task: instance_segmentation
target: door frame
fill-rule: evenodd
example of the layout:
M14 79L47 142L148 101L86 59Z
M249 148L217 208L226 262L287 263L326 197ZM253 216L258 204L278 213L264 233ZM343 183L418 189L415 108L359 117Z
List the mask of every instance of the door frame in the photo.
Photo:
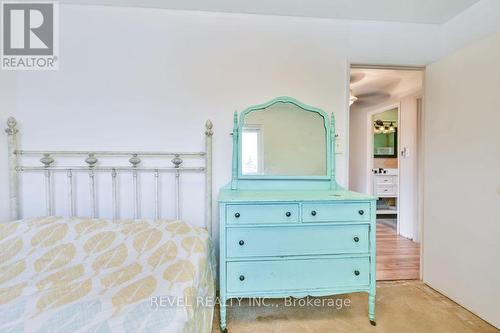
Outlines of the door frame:
M346 140L345 149L347 170L346 175L346 184L349 184L349 150L350 107L349 103L350 81L350 77L351 69L371 69L414 70L422 72L422 94L421 98L422 102L421 106L417 133L418 155L417 165L418 165L417 210L417 221L419 230L420 258L420 280L423 280L423 275L424 267L423 263L424 259L424 227L425 223L423 219L425 207L423 197L423 180L425 176L424 167L425 145L425 118L426 114L425 110L426 100L426 66L404 65L396 65L376 63L360 63L352 62L348 59L346 62L346 81L345 85L346 97Z
M398 102L381 107L374 110L368 111L366 114L366 132L367 136L366 163L367 168L366 171L366 186L369 190L369 194L373 195L373 165L374 161L373 152L374 145L373 128L373 120L372 122L373 115L381 113L397 108L398 120L397 142L401 142L400 139L400 132L399 127L401 116L401 110L400 103ZM399 174L399 168L400 160L399 147L396 147L397 152L398 174L398 185L397 214L397 234L400 235L399 195L399 183L400 179Z

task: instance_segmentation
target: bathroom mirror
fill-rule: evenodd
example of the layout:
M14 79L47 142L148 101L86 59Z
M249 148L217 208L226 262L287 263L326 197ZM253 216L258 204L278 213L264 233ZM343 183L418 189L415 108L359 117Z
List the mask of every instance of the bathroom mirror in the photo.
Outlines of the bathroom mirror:
M374 158L397 158L397 135L398 137L397 128L397 123L395 120L385 121L379 119L374 122L374 138L373 145L374 149L373 153Z
M328 138L328 118L322 111L308 107L290 98L280 98L259 107L250 108L243 112L240 119L239 172L241 177L287 178L302 177L328 177L328 159L330 146Z

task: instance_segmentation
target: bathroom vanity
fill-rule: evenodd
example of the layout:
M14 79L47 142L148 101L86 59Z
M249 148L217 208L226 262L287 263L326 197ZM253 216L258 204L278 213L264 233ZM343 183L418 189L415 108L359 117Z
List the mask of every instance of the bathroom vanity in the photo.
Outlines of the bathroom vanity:
M220 190L219 196L220 236L220 327L223 332L227 332L226 323L227 302L230 298L243 297L262 297L277 298L333 295L356 292L368 292L368 319L375 326L375 300L376 198L341 188L335 180L335 123L333 113L330 118L325 112L288 97L280 97L264 104L253 106L234 116L232 174L232 181Z

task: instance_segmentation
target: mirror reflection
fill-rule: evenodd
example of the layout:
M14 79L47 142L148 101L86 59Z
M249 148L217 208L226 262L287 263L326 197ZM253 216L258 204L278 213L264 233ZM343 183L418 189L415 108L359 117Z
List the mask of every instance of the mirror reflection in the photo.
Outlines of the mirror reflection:
M278 102L268 107L248 113L243 120L243 129L241 135L241 170L243 175L290 176L326 176L327 164L326 159L327 153L325 119L318 113L305 110L295 104L287 102Z
M373 154L374 158L397 158L397 140L398 132L397 134L398 120L398 109L395 108L373 116L374 136L373 145L374 149Z

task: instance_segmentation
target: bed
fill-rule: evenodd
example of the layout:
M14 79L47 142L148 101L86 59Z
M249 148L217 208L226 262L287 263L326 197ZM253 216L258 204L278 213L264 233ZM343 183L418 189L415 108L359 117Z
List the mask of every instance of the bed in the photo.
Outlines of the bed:
M0 222L0 332L166 332L170 333L211 332L213 309L215 303L214 256L211 238L211 147L212 125L208 121L206 125L206 151L198 153L136 152L25 151L18 149L16 138L17 130L15 120L9 119L7 131L9 142L11 222ZM205 173L205 227L196 226L181 219L179 177L185 171L200 171ZM45 197L46 215L42 217L20 217L19 173L41 171L45 179ZM173 172L175 181L175 217L167 220L161 216L159 176L162 172ZM140 210L139 172L151 173L155 180L154 184L155 200L153 218L142 218ZM89 216L83 218L75 215L74 172L89 173ZM98 171L108 174L112 179L111 217L98 217L96 183ZM115 176L121 172L130 173L134 205L131 218L122 218ZM56 216L54 205L54 182L50 180L54 173L62 171L67 175L68 216ZM149 154L162 157L172 156L172 167L141 167L141 157ZM54 166L54 158L59 155L86 155L85 166ZM129 156L130 167L98 165L97 160L100 155ZM204 167L182 167L182 156L195 156L204 160ZM38 155L43 166L26 166L20 164L20 155Z

